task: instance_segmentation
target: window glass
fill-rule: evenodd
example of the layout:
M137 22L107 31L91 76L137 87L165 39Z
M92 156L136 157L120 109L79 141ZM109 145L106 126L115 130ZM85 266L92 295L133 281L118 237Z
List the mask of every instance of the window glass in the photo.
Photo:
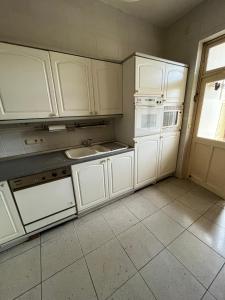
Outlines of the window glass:
M198 137L220 140L225 140L225 80L216 81L210 82L205 85L205 89L204 93L203 102L201 113L199 126L198 131Z
M220 44L210 48L209 50L208 57L207 61L206 70L207 71L222 67L225 67L225 43L222 43Z

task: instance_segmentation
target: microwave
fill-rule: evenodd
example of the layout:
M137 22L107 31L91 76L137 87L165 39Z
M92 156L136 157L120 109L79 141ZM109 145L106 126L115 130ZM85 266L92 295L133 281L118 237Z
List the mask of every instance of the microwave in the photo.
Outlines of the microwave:
M183 110L183 106L171 105L165 105L163 108L163 120L162 127L163 131L172 130L179 130L181 129L182 121Z

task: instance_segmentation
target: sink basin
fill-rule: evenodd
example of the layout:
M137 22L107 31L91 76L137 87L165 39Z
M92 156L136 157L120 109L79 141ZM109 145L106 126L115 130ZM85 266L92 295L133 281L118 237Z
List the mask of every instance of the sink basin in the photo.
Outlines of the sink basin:
M98 152L109 152L110 150L110 149L101 145L94 145L89 148L96 150Z
M65 151L66 156L71 159L79 159L92 156L97 154L97 151L91 147L82 147L80 148L72 149Z

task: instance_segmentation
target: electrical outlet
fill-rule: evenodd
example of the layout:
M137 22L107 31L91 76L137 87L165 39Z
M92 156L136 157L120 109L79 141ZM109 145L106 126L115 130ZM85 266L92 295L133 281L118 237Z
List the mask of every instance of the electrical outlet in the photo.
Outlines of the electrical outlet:
M39 145L44 143L45 141L45 139L41 137L31 137L24 140L24 141L26 145Z

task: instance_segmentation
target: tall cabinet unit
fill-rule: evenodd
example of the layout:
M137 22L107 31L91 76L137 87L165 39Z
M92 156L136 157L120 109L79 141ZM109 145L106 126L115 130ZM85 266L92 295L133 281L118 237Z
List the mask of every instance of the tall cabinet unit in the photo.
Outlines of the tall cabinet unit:
M20 219L11 193L7 182L5 180L4 182L0 182L0 234L0 245L19 237L25 234L22 224Z
M116 123L116 136L119 141L134 145L135 149L135 188L137 189L156 181L175 172L177 159L181 124L187 76L188 69L186 65L138 53L123 62L123 113L124 117ZM157 117L155 113L157 107L162 109L162 118L158 118L161 124L157 126L157 130L151 132L151 126L155 125ZM141 131L136 127L141 125ZM140 102L142 103L140 116ZM160 107L156 105L160 102Z

